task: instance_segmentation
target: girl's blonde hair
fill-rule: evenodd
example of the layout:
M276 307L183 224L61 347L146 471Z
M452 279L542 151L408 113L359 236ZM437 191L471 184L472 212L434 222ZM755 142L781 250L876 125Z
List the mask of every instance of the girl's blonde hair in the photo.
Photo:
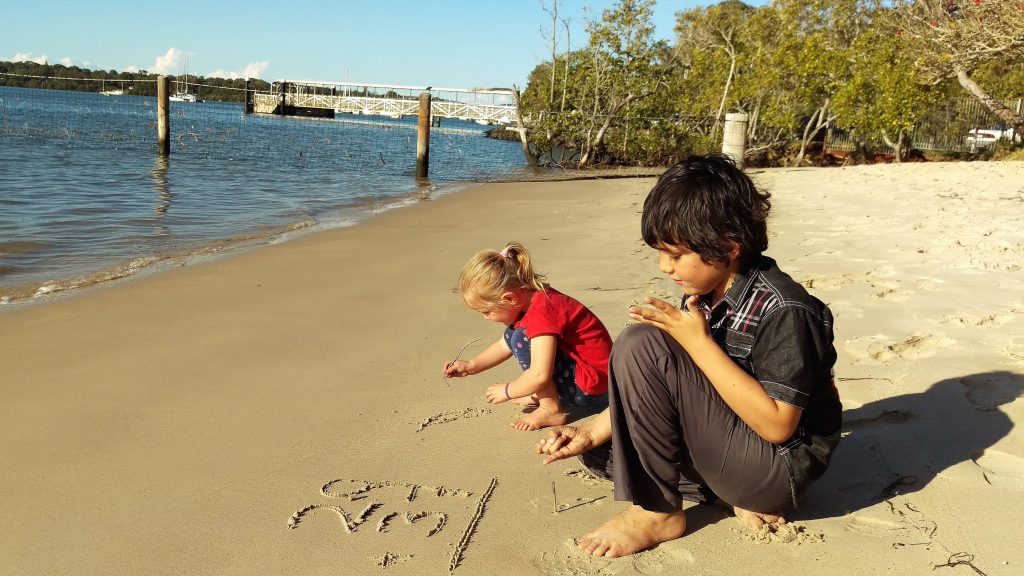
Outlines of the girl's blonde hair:
M544 291L547 287L545 275L535 271L532 266L529 254L523 245L510 241L501 251L486 250L479 252L469 260L462 270L459 280L459 291L466 305L472 308L499 307L506 306L510 303L502 300L502 294L512 291Z

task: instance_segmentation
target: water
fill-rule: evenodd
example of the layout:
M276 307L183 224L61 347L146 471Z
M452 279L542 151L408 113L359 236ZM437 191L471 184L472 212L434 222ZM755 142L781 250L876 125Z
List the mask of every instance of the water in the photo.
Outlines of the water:
M415 183L416 117L396 120L370 116L346 116L328 120L241 114L241 104L215 103L171 103L171 158L163 159L157 155L155 98L0 87L0 298L19 298L87 285L131 274L142 268L218 251L238 244L278 237L289 230L350 225L385 209L451 190L463 181L515 179L525 168L519 144L485 138L482 125L445 119L431 134L429 186Z

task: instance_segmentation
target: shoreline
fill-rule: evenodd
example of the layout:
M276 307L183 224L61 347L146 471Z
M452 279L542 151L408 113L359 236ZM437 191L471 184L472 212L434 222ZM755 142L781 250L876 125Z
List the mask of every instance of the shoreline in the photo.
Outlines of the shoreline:
M357 203L328 210L317 217L275 226L256 226L247 233L227 238L214 238L184 250L141 256L93 271L87 271L75 276L5 285L0 285L0 316L8 309L50 301L75 295L87 290L154 274L158 274L174 268L208 262L265 246L286 242L305 235L359 225L388 211L405 208L450 194L461 192L477 184L469 182L431 184L423 190L414 190L402 196L383 198L363 198Z
M286 241L302 235L358 225L385 212L408 207L485 184L519 182L545 182L650 177L652 173L660 173L660 168L622 167L617 168L590 170L564 170L544 174L536 173L523 180L496 179L492 181L439 181L420 185L402 196L383 198L361 198L357 203L325 211L317 217L275 226L255 226L249 233L227 238L214 238L184 250L135 257L96 270L83 268L83 273L72 276L29 281L0 285L0 315L12 309L72 296L87 290L180 267L222 258L236 253Z

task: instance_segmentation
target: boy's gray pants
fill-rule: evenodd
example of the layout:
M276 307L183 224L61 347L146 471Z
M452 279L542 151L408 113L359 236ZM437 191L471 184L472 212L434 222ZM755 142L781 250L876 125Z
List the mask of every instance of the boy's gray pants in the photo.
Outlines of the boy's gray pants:
M729 408L711 384L678 342L657 328L639 324L626 328L615 341L610 359L609 406L613 431L611 443L596 447L580 456L584 464L598 475L613 480L615 499L632 502L647 510L666 513L680 511L683 500L710 502L718 496L731 505L758 512L776 512L793 504L794 497L787 463L775 445L761 438Z

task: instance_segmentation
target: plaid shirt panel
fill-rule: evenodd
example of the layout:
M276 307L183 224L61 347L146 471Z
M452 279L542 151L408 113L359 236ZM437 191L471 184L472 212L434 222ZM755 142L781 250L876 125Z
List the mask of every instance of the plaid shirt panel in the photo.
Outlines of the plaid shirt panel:
M770 397L805 409L814 388L831 381L831 371L835 356L832 340L832 317L826 306L808 293L790 277L778 269L773 259L762 255L755 263L742 273L737 274L732 287L713 310L709 306L710 294L701 299L701 307L709 321L710 331L717 344L747 372L757 379Z

